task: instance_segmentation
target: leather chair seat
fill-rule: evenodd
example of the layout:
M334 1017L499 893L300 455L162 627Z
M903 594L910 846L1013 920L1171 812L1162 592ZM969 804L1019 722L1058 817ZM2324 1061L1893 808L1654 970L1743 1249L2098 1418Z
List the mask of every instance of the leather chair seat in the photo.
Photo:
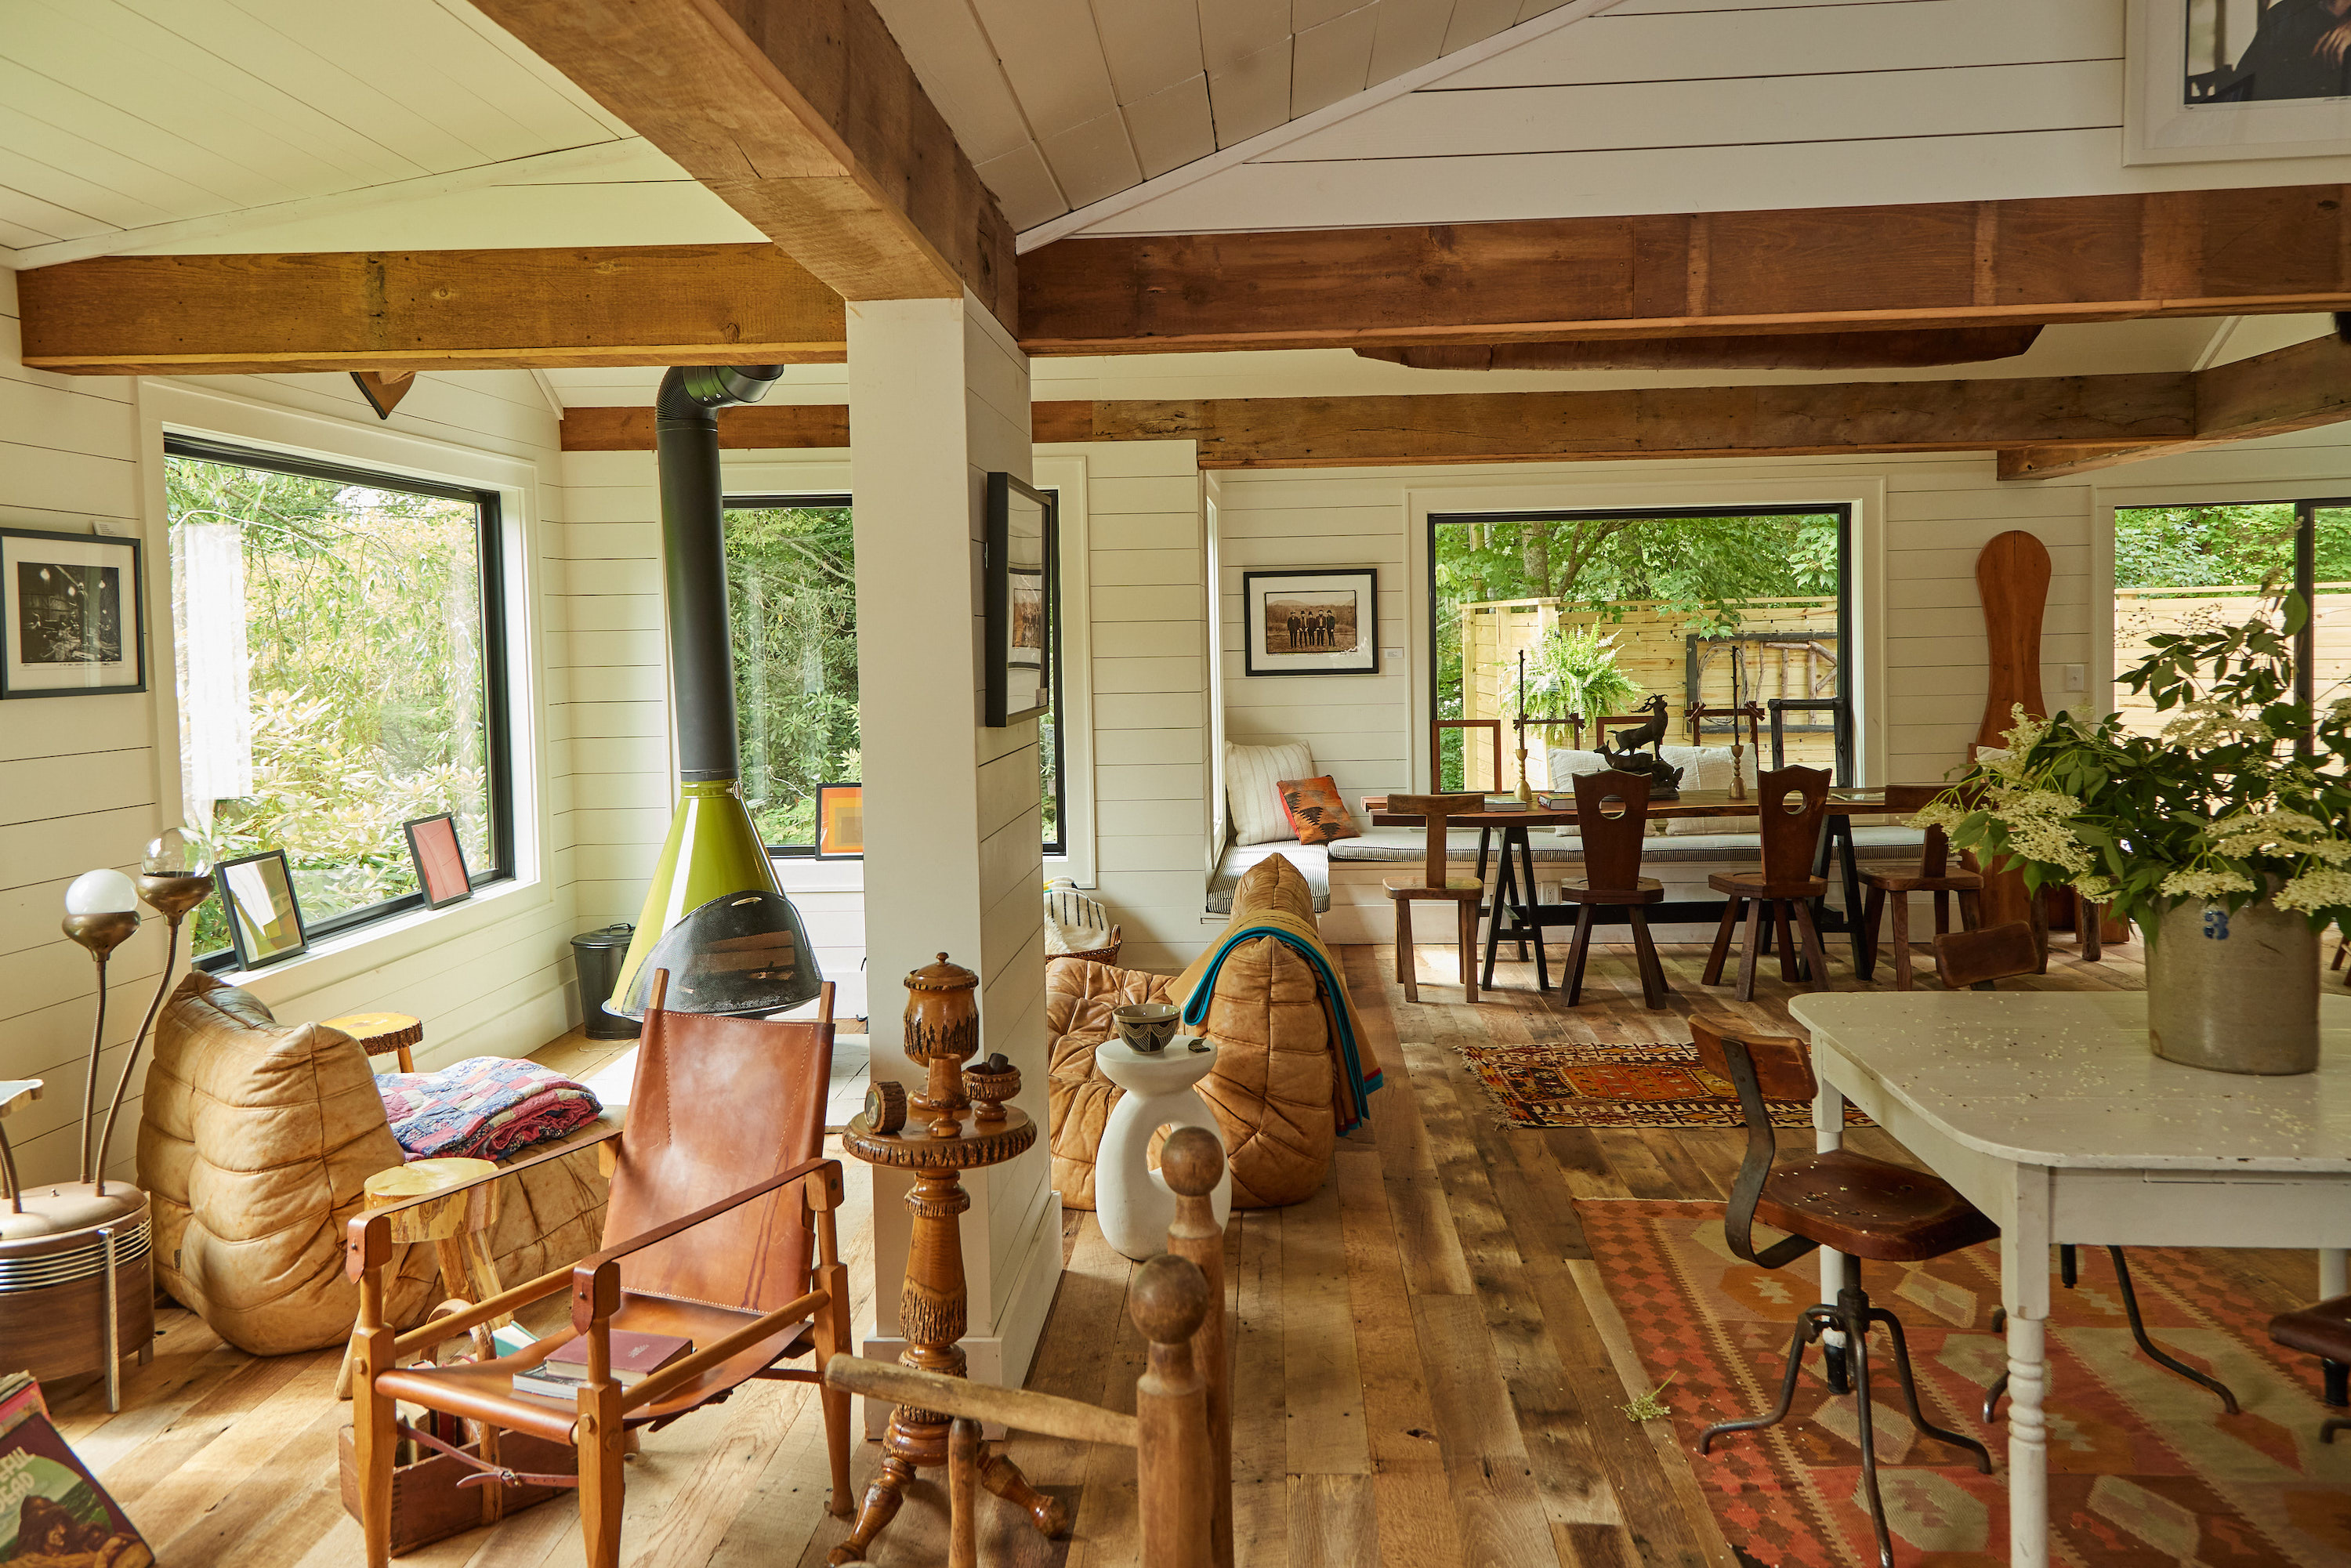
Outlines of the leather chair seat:
M2268 1330L2277 1343L2339 1363L2351 1363L2351 1294L2273 1316Z

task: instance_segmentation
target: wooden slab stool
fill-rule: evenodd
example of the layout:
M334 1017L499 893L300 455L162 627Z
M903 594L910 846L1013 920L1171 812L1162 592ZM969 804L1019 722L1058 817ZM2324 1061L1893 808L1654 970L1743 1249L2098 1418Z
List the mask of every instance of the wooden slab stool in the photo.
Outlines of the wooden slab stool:
M434 1244L443 1288L435 1301L459 1297L471 1302L487 1301L504 1290L486 1240L499 1216L499 1182L480 1180L497 1172L495 1162L472 1158L441 1158L414 1161L374 1174L362 1184L368 1210L405 1204L389 1218L394 1244ZM507 1312L472 1331L477 1350L485 1361L496 1357L490 1331L514 1322ZM338 1397L348 1397L351 1362L348 1350L338 1381Z
M411 1051L423 1040L423 1027L420 1019L413 1016L392 1012L375 1012L349 1015L326 1020L320 1026L334 1029L351 1036L370 1057L395 1053L400 1072L414 1073L415 1070Z

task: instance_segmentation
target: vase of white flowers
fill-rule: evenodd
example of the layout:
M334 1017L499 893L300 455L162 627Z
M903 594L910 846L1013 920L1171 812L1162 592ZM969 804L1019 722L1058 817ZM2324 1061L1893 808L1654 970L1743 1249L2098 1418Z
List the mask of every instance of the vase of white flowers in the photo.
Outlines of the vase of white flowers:
M2137 923L2146 937L2151 1049L2167 1059L2223 1071L2272 1074L2310 1071L2318 1064L2318 939L2328 925L2351 918L2351 698L2314 712L2293 690L2293 641L2308 612L2296 595L2238 626L2203 625L2151 638L2149 656L2119 679L2169 717L2157 735L2130 733L2116 715L2095 723L2069 715L2039 720L2016 708L2006 747L1980 752L1968 774L1914 821L1945 827L1955 845L2020 868L2029 889L2060 884Z

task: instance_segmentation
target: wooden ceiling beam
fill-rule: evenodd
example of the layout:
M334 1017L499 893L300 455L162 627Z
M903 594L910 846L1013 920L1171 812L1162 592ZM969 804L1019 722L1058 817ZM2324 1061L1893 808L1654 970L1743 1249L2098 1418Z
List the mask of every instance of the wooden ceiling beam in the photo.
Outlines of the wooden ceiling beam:
M1984 450L2014 445L2079 447L2187 437L2194 429L2190 380L2184 372L2115 376L1559 392L1472 393L1321 398L1039 402L1032 407L1032 437L1040 443L1181 439L1196 441L1203 469ZM721 444L739 449L845 444L847 410L773 405L721 411ZM566 450L651 450L653 428L650 409L573 409L563 420Z
M956 297L967 287L1009 328L1016 322L1015 234L869 0L476 0L479 8L678 163L845 299Z
M2351 345L2329 335L2266 354L2205 369L2191 377L2196 413L2194 435L2179 441L2131 443L2068 450L2035 445L2001 452L1999 476L2005 480L2044 480L2105 469L2140 460L2304 430L2351 419Z
M1289 348L1395 348L1710 334L1945 328L2351 309L2351 204L2342 184L2122 195L1295 232L1061 239L1021 257L1021 343L1032 355Z
M67 373L183 375L307 371L401 371L714 363L838 362L846 356L842 299L773 246L756 244L673 247L98 257L28 271L19 275L25 364Z

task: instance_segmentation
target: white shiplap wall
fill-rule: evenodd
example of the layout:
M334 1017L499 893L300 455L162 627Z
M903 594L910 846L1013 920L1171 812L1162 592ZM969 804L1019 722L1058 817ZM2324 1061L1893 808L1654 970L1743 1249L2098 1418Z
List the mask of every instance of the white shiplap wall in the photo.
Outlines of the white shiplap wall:
M159 416L210 409L205 427L367 462L396 449L416 467L509 486L518 632L528 640L519 698L530 816L523 831L538 871L530 884L376 928L256 977L252 988L289 1022L376 1007L416 1013L427 1022L426 1061L526 1051L561 1033L577 1016L566 942L573 928L569 692L557 650L569 631L556 413L524 371L423 377L389 424L379 426L345 377L292 376L162 383L48 375L19 365L13 272L0 273L0 526L84 533L98 526L144 539L152 691L137 695L56 698L0 704L0 1077L41 1076L49 1085L45 1100L11 1118L11 1134L28 1181L69 1176L92 1012L92 970L87 955L57 931L65 883L93 865L133 870L142 843L180 814L170 800L175 776L168 559L161 514ZM162 923L153 919L112 961L101 1087L110 1087L162 962ZM137 1082L114 1145L116 1169L127 1170L134 1144Z
M1050 234L1174 233L1487 221L1573 215L1852 205L2333 182L2351 177L2351 157L2123 165L2124 0L1623 0L1604 11L1558 29L1528 28L1529 39L1298 136L1212 158L1119 193L1049 227Z

